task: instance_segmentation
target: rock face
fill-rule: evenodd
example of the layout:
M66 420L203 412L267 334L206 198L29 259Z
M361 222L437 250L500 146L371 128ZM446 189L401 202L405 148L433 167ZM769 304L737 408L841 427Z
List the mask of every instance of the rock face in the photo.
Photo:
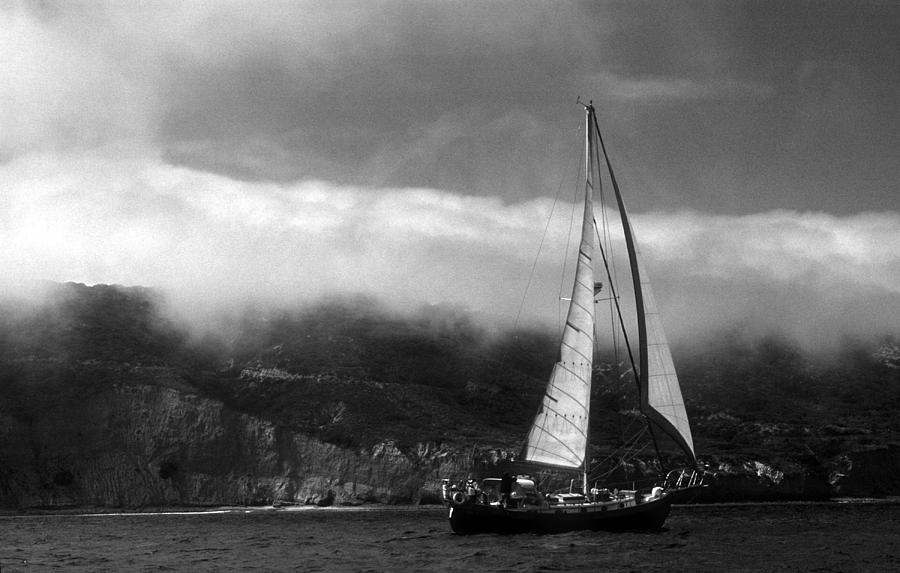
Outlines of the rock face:
M7 507L107 506L112 507L296 504L420 503L437 501L441 475L459 474L467 461L444 449L422 444L413 451L402 452L390 441L365 450L348 449L275 427L272 423L230 410L219 402L169 388L120 384L96 396L77 410L56 410L29 425L7 416L0 417L3 467L0 471L0 505Z
M896 496L900 490L899 486L900 478L900 445L889 444L851 452L838 456L832 463L833 470L830 475L830 484L833 488L835 495L850 497L869 497Z
M759 460L747 459L731 459L712 456L707 465L713 476L707 480L709 487L701 492L699 501L718 502L804 500L808 501L829 499L834 494L824 475L813 467L794 462L783 463L776 465Z
M400 449L393 441L384 441L367 448L345 448L277 426L268 421L231 410L221 402L173 388L119 383L70 409L61 405L28 424L9 415L0 415L0 508L94 506L131 507L297 504L329 505L366 503L411 504L438 503L441 477L463 477L475 467L477 473L489 473L508 457L508 452L492 449L465 452L428 443ZM760 460L708 457L702 460L715 475L700 501L734 501L803 499L823 499L834 496L872 496L896 494L900 472L900 447L887 446L837 456L828 474L797 463L774 466Z

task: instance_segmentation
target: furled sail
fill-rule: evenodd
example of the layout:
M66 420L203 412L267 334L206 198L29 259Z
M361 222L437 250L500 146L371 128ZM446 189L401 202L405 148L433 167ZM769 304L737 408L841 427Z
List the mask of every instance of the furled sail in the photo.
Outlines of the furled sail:
M582 229L572 294L562 338L558 362L554 366L540 409L533 422L523 449L523 456L526 461L568 468L578 468L584 464L587 448L590 395L594 342L594 282L592 265L594 228L592 174L588 161ZM589 126L588 131L588 158L592 146Z

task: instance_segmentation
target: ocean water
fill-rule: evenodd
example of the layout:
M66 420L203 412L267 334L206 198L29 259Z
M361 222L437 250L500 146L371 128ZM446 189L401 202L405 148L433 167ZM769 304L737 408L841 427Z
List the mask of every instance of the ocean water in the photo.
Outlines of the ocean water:
M493 535L459 536L450 532L444 509L436 507L319 508L292 510L229 509L212 512L113 514L53 514L0 516L0 570L4 573L40 571L334 571L379 572L383 571L490 572L586 571L777 571L864 572L900 571L900 503L796 503L675 506L664 530L653 533L574 532L550 535Z

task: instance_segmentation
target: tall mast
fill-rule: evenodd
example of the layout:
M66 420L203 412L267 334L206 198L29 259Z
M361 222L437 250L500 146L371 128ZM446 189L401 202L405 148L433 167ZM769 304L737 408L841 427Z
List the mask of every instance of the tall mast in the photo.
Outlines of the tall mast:
M585 148L585 198L583 232L582 241L588 240L592 242L594 234L593 197L593 140L592 136L594 108L591 101L586 107ZM588 477L590 469L590 426L589 417L586 426L587 438L585 442L584 462L582 480L582 493L588 496ZM592 380L592 367L588 379L589 385ZM592 333L595 328L595 324L591 324ZM587 396L590 402L590 389ZM593 275L591 285L593 290ZM590 231L586 228L591 225ZM593 307L593 296L592 298L592 309Z

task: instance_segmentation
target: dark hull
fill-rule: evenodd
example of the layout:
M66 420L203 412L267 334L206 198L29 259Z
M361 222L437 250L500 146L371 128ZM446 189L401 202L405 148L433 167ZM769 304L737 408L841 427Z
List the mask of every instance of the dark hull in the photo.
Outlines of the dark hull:
M564 506L518 509L505 509L501 507L474 503L451 504L449 514L450 526L455 533L461 534L484 533L520 533L524 532L549 533L578 530L604 530L613 531L636 530L653 530L662 527L670 511L672 500L667 495L657 499L637 504L631 503L622 508L617 504L575 504Z

